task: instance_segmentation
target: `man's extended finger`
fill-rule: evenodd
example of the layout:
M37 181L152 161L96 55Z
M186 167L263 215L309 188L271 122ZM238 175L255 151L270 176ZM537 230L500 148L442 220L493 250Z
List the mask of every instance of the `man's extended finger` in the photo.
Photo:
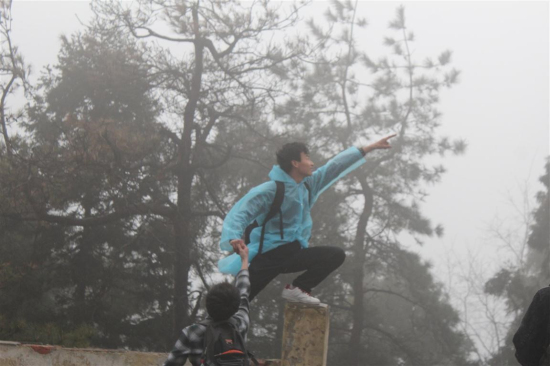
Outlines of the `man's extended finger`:
M397 136L397 134L393 134L391 135L386 137L382 140L386 140L386 141L396 136Z

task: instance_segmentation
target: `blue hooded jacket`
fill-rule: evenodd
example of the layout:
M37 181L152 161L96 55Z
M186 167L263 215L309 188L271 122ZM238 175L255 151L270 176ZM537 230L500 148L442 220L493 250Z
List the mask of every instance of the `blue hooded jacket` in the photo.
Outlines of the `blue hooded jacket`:
M303 248L307 248L309 239L311 235L312 223L310 212L319 195L336 181L361 165L365 162L362 152L356 147L352 147L335 156L323 166L315 170L311 176L305 178L301 183L297 183L294 179L278 166L274 166L269 175L271 180L253 188L234 205L224 220L220 244L221 249L225 251L233 251L230 241L242 237L247 226L255 220L260 224L250 233L249 256L251 262L258 252L261 232L261 226L270 209L276 193L276 181L282 181L285 185L285 194L281 209L283 218L284 238L281 239L279 224L279 214L267 222L265 230L263 248L262 252L267 252L289 242L299 241ZM221 272L236 275L241 267L241 257L234 252L233 254L220 260L218 266ZM304 182L309 185L311 192L305 187ZM311 194L311 202L308 201Z

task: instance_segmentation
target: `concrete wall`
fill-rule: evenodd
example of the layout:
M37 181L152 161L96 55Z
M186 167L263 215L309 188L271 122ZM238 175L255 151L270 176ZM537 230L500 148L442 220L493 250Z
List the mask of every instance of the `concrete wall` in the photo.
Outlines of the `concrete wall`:
M149 353L119 350L88 349L66 348L55 346L20 344L16 342L0 342L0 366L161 366L167 357L167 353ZM328 347L329 313L327 305L313 306L292 303L288 303L285 308L285 319L283 335L282 356L281 360L261 360L261 366L326 366L326 360ZM191 366L187 362L185 366Z
M161 366L166 359L168 353L151 353L114 350L66 348L55 346L49 346L22 344L15 342L6 342L0 341L0 366ZM290 366L278 360L260 360L260 366ZM184 366L191 366L188 361Z
M65 348L54 346L28 345L11 342L0 342L0 366L158 366L162 365L168 355L165 353L149 353L128 351L112 350Z

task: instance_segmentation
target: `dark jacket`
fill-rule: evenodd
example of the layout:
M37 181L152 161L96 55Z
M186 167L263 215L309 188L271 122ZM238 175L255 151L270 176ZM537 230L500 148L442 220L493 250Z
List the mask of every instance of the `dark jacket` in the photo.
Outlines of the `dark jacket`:
M513 342L516 349L515 357L522 366L546 366L550 365L550 360L548 357L548 349L550 341L550 286L537 291L528 309L523 318L520 326L513 338Z
M204 350L204 337L207 326L201 323L197 323L183 329L179 338L164 364L164 366L182 366L189 359L192 365L195 366L200 364L200 357ZM249 317L249 305L250 283L248 270L241 270L237 275L235 285L240 293L240 303L239 310L229 320L241 334L245 341L250 322Z

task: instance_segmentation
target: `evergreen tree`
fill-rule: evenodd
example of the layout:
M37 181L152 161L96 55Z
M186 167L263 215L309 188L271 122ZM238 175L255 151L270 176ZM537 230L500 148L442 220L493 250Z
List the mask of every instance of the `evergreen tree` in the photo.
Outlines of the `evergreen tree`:
M114 347L119 347L127 343L146 347L163 345L168 340L160 337L139 341L136 329L144 321L163 316L169 300L166 296L170 278L169 273L159 266L159 261L169 262L171 257L166 248L154 241L151 228L162 226L154 212L163 209L150 204L151 199L169 186L160 179L152 180L167 153L160 128L156 121L158 106L152 94L152 80L136 44L115 35L91 30L63 39L58 63L41 78L41 85L32 92L34 103L29 105L26 123L19 124L28 130L28 147L9 158L11 169L2 175L3 182L14 188L6 206L6 217L30 223L38 222L33 245L41 250L43 266L33 265L34 275L47 273L41 296L47 296L51 305L48 312L43 312L42 323L55 323L60 330L49 338L54 343ZM44 341L39 336L29 339L25 329L20 330L21 335L13 338L28 341ZM58 234L49 241L42 240L44 227ZM75 329L83 329L78 342L71 339L70 332ZM22 283L13 283L14 288Z
M324 225L340 234L314 234L313 245L322 243L341 244L348 250L348 258L334 284L327 281L321 299L348 313L333 319L333 345L330 357L334 365L427 364L466 364L470 342L457 328L458 317L428 273L428 267L421 264L418 258L405 252L397 239L398 234L407 232L421 244L421 236L442 235L442 228L431 224L430 220L422 215L420 204L426 195L424 186L438 182L445 170L443 166L426 163L429 156L464 152L465 142L437 136L441 115L437 108L440 90L456 83L459 72L449 67L451 52L446 50L435 60L428 59L420 64L414 59L410 50L414 37L406 25L404 9L399 7L389 26L394 36L385 38L384 43L390 50L390 55L375 61L358 45L359 34L367 22L356 18L357 3L334 1L326 14L328 22L326 28L310 21L311 34L319 46L316 57L303 77L295 79L301 97L289 100L279 111L279 118L295 138L310 141L317 154L327 157L353 145L395 132L399 135L392 142L393 149L389 153L368 155L366 164L348 178L341 181L335 188L340 200L328 206L316 205L316 226L321 216L333 221ZM380 299L381 293L390 298L395 310L411 307L405 314L425 322L421 326L410 329L401 317L398 328ZM403 257L415 264L417 277L431 291L414 293L408 279L416 278L402 270ZM419 328L429 334L424 341L418 336ZM433 307L426 312L418 306ZM298 120L301 127L293 127Z
M188 2L170 1L142 1L127 6L122 3L107 3L97 1L94 7L102 22L118 32L130 35L148 45L151 50L147 54L149 66L159 78L157 88L163 107L163 116L171 147L170 163L164 168L164 174L171 179L173 191L161 200L170 208L172 214L164 216L170 220L173 234L172 250L174 262L174 319L173 336L179 334L180 330L193 319L190 309L189 286L190 276L199 251L198 240L205 218L224 217L213 201L214 195L207 195L199 180L200 173L224 165L232 157L230 144L214 144L214 140L226 124L253 124L254 119L269 112L273 99L285 89L280 81L286 70L303 51L302 42L296 38L274 42L273 34L283 35L285 30L294 25L297 19L297 9L291 6L286 15L275 5L268 2L255 2L247 4L236 1L192 1ZM169 49L172 44L181 50L176 53Z

